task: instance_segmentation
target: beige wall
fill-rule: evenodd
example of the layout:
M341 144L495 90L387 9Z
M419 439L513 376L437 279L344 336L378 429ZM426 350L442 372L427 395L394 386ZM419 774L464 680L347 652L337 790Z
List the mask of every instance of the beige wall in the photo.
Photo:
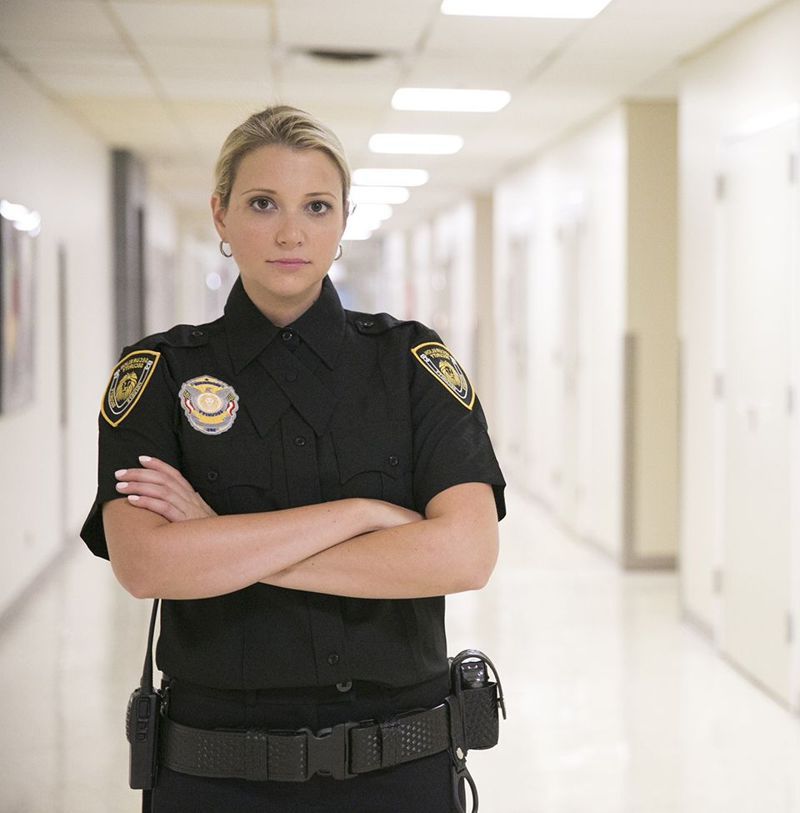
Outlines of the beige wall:
M626 103L628 157L627 256L627 330L631 357L629 373L633 398L626 406L626 424L631 442L627 454L628 483L625 562L630 566L673 566L678 544L678 434L677 253L677 110L675 102L636 102Z

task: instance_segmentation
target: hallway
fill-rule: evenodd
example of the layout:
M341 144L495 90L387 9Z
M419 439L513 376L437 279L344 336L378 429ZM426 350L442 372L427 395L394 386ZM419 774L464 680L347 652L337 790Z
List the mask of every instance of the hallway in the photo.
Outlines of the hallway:
M675 573L625 573L603 555L569 539L536 504L511 491L508 518L503 522L501 558L490 585L482 592L457 595L449 600L449 649L452 654L469 645L484 649L500 668L510 716L501 727L501 748L470 755L470 767L478 783L484 813L800 813L800 730L790 714L714 653L706 639L680 619ZM107 564L90 556L77 541L0 631L0 656L7 698L0 747L0 810L7 813L134 813L139 797L127 788L127 754L123 731L125 703L141 669L149 604L134 601L117 585Z

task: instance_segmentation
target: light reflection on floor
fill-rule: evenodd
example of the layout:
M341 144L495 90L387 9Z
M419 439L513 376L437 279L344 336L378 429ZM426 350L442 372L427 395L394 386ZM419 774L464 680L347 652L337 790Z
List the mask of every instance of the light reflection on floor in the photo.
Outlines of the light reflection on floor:
M800 722L719 658L705 638L681 622L674 573L623 573L598 553L567 538L537 506L512 493L503 527L501 559L492 581L484 591L451 597L448 604L450 653L472 645L485 650L499 666L511 716L501 727L501 748L470 754L469 763L481 794L482 813L800 813ZM0 812L19 813L132 813L140 809L139 795L127 789L127 748L123 731L125 704L141 670L150 604L133 600L116 583L108 567L77 545L0 633L0 656L4 693L0 750Z

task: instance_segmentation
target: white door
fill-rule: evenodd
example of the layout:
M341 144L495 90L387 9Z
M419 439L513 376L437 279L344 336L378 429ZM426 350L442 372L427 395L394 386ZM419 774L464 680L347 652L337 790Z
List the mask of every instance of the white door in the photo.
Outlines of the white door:
M717 633L719 646L737 664L778 697L790 700L791 646L786 627L791 605L792 475L792 323L794 203L794 185L790 176L790 158L798 140L794 123L728 141L723 148L724 171L720 193L721 286L723 398L719 414L724 424L720 432L720 498L721 579Z

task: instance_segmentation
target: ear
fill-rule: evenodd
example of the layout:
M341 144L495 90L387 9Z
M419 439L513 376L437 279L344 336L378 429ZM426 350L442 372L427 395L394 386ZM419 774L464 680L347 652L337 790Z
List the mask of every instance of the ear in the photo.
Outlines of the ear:
M210 202L212 211L212 217L215 228L218 234L224 242L226 239L226 228L224 220L228 210L222 207L221 200L219 196L215 194L211 198Z

